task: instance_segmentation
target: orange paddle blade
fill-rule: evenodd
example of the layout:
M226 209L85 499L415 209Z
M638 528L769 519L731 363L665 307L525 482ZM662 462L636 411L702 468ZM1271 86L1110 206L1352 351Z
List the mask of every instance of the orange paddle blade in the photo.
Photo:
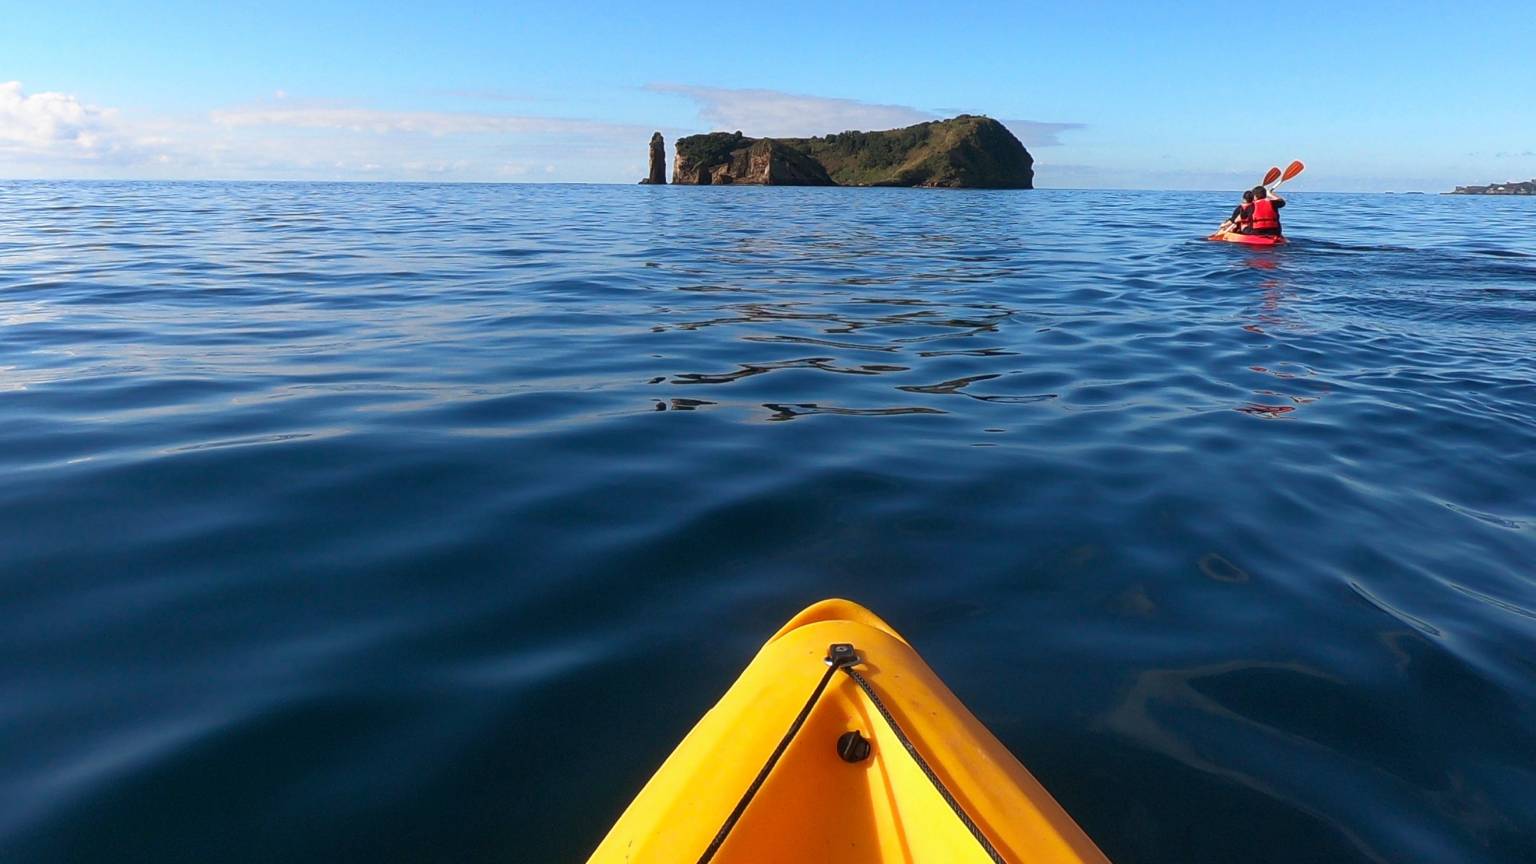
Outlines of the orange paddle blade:
M1277 167L1271 167L1259 185L1267 186L1276 182L1281 176L1281 170Z
M1285 170L1282 178L1282 182L1287 181L1302 173L1305 169L1304 163L1299 160L1295 160Z

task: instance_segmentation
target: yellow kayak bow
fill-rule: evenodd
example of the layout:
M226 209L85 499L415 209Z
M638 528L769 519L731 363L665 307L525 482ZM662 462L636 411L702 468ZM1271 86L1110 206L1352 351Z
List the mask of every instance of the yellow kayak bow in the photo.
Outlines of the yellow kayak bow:
M1108 863L1094 843L1017 759L962 705L901 636L869 610L846 600L824 600L799 613L768 641L716 706L705 714L634 799L589 859L592 864L687 864L691 862L997 862L1041 864Z

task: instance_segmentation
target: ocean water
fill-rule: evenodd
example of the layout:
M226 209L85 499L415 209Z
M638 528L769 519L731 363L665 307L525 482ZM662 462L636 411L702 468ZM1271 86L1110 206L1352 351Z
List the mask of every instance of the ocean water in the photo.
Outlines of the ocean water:
M1294 244L1269 252L1201 241L1232 196L1202 193L396 185L0 183L0 861L53 862L581 861L654 768L780 623L828 595L858 599L894 624L1117 862L1531 862L1536 850L1536 200L1296 194L1284 213Z

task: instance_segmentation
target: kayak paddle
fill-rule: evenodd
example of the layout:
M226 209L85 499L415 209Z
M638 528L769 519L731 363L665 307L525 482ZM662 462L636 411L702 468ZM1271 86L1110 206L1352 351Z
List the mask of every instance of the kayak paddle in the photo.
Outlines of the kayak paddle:
M1299 160L1295 160L1287 166L1283 174L1271 189L1271 190L1301 174L1305 169L1304 163Z

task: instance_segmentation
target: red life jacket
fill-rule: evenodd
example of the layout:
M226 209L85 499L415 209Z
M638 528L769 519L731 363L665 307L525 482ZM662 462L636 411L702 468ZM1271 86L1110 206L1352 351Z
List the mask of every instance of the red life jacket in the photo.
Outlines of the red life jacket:
M1257 198L1252 204L1250 228L1255 231L1279 231L1281 226L1277 210L1272 200L1265 198Z
M1253 210L1250 205L1245 205L1239 208L1236 224L1239 230L1245 230L1251 228Z

